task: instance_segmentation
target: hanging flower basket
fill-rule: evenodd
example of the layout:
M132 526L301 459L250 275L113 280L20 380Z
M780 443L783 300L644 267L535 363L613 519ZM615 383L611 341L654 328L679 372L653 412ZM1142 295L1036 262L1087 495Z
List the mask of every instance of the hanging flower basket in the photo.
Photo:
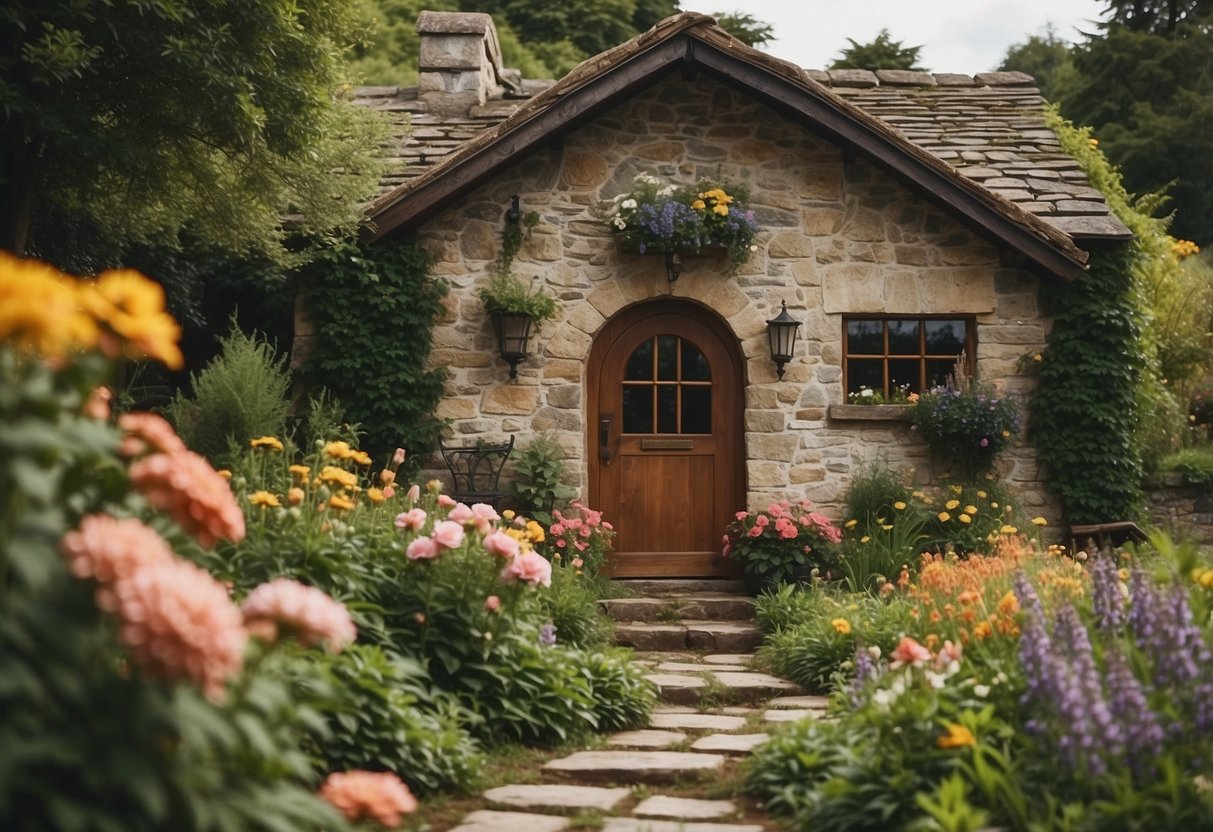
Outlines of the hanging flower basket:
M621 251L642 254L708 254L724 250L734 266L745 261L757 247L754 243L758 228L753 211L746 206L746 191L743 187L703 180L693 187L663 183L651 174L643 173L636 176L631 190L616 197L608 221L615 234Z

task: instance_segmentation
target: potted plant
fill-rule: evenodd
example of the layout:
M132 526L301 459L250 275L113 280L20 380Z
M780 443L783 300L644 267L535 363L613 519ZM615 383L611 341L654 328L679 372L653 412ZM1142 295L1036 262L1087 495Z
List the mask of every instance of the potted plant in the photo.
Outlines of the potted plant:
M741 563L749 588L756 593L766 588L795 579L808 579L814 568L826 573L834 562L834 547L842 538L841 532L826 516L812 510L812 502L805 500L798 503L774 502L762 511L738 511L726 528L723 540L723 555Z
M652 174L642 173L635 176L632 190L615 197L608 221L623 249L640 253L697 253L710 248L725 249L733 266L744 262L757 247L753 242L758 229L754 214L745 204L747 195L743 187L704 179L693 187L664 184Z
M910 412L914 429L921 434L932 454L940 458L958 463L971 481L991 468L997 455L1014 441L1020 426L1019 408L1013 399L998 394L992 387L975 382L966 375L963 353L955 374L948 379L948 383L920 395Z

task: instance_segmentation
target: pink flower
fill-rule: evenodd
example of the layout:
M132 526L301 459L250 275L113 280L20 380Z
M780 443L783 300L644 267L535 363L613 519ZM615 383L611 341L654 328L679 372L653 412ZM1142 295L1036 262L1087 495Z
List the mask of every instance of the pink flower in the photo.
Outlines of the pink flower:
M602 521L602 528L608 531L612 531L614 528L611 523L607 521Z
M420 508L413 508L408 511L398 514L395 520L395 524L398 529L409 531L420 531L423 527L427 518L426 512Z
M930 660L933 656L928 649L909 636L903 636L900 642L890 655L893 660L905 664L918 664Z
M437 498L437 505L441 507L450 508L454 507L456 504L456 500L445 494L440 494Z
M769 525L770 519L765 515L759 514L755 520L756 526L761 528Z
M583 558L578 557L574 557L571 562L574 568L581 568L584 564Z
M960 662L963 654L963 647L959 644L955 644L950 640L946 640L936 656L936 664L937 668L941 669L945 668L954 661Z
M119 447L119 453L128 459L148 452L173 453L187 450L186 446L176 433L171 424L161 416L146 412L129 412L118 417L118 425L124 435Z
M203 457L191 451L180 451L172 454L158 453L136 460L129 468L130 480L135 489L144 495L150 505L165 512L204 548L209 548L222 538L237 543L245 537L244 516L227 483Z
M744 520L748 516L748 512L743 510L735 512L735 520Z
M279 578L256 587L245 599L241 607L246 624L252 632L276 641L280 634L292 635L304 646L325 643L331 652L337 652L356 638L356 628L346 607L319 590L285 578Z
M763 526L759 525L755 525L747 531L747 536L752 538L756 538L761 536L763 532Z
M411 560L427 560L436 558L440 550L437 544L432 538L426 537L419 537L410 542L406 550L407 557Z
M363 818L372 818L384 827L395 828L402 823L402 815L413 813L419 804L406 785L394 773L353 770L346 772L330 774L320 789L319 796L342 812L349 821L357 821Z
M393 469L397 468L402 464L405 459L405 450L402 448L396 448L391 461L391 465Z
M587 547L588 549L588 544L582 541L574 541L574 547L579 551L584 552Z
M463 524L472 519L473 515L471 508L465 504L461 502L452 507L448 515L449 520L456 523Z
M773 502L768 506L767 511L771 516L778 518L782 516L784 512L786 504L782 504Z
M420 497L420 486L414 482L406 491L405 500L408 505L412 506L416 504Z
M501 531L494 531L487 536L484 541L484 546L489 553L505 559L513 558L520 553L519 541Z
M227 681L242 669L247 636L240 612L232 602L225 587L204 570L178 557L145 566L113 585L114 611L120 622L119 637L129 650L134 663L148 676L171 681L186 679L195 682L212 701L223 700Z
M105 421L109 419L111 414L111 402L113 398L113 392L109 387L99 386L94 388L83 410L84 415L99 421Z
M510 560L501 574L501 579L507 583L513 583L518 580L525 581L533 586L540 584L546 587L551 584L551 564L540 555L534 552L526 552Z
M175 555L170 547L154 530L135 519L118 519L102 514L84 516L77 530L66 533L58 546L67 559L72 573L79 578L92 578L103 584L109 584L131 576L141 569L153 564L173 559ZM98 601L102 609L113 609L110 591L104 587L99 590Z
M501 601L499 597L495 595L489 595L484 602L484 609L486 612L495 613L499 611L501 606Z
M464 537L464 529L460 523L448 520L435 523L432 537L435 543L443 549L456 548L462 544Z
M485 521L489 523L495 523L501 519L497 511L490 505L483 503L476 503L471 506L472 512L477 521L478 527L481 521Z
M565 527L562 523L558 522L552 525L550 529L550 533L553 537L557 537L562 536L565 530Z
M395 495L395 490L390 484L384 488L382 493L386 499L390 499Z

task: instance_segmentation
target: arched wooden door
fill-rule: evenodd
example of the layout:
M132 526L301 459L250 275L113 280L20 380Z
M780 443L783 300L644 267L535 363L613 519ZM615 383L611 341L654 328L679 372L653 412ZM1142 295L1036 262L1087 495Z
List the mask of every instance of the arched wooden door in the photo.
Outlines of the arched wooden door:
M622 312L605 326L591 349L588 399L591 501L619 531L609 569L613 576L706 576L735 574L734 565L720 557L722 530L744 501L742 367L736 342L722 322L706 310L686 301L654 301Z

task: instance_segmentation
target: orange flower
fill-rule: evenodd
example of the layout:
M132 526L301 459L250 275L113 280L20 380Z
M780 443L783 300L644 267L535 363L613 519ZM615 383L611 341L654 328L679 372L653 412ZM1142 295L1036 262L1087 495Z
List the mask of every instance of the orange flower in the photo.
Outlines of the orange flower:
M970 730L965 726L954 723L950 723L946 726L947 734L938 738L935 745L942 749L948 749L972 746L976 744L976 739Z
M385 501L386 497L383 491L378 488L371 487L367 489L366 494L368 501L374 504L379 504Z
M320 791L320 797L341 811L349 820L354 821L364 818L372 818L385 827L394 828L400 825L403 814L414 813L418 804L406 785L394 774L386 772L355 771L329 774Z
M273 507L277 508L281 506L280 498L272 492L261 490L248 495L248 500L251 505L263 508Z
M295 506L301 504L305 497L305 492L300 487L293 487L288 490L287 498L290 505Z
M122 350L131 358L149 357L160 361L172 369L180 369L184 364L184 357L178 346L182 330L172 316L165 311L165 294L161 286L133 269L114 269L103 272L95 281L86 283L80 296L83 304L101 324L113 331L122 341Z
M852 630L850 622L844 618L836 618L831 622L834 630L840 634L845 635L850 634Z
M973 628L973 635L977 640L982 640L988 637L992 634L992 627L988 621L980 621Z

